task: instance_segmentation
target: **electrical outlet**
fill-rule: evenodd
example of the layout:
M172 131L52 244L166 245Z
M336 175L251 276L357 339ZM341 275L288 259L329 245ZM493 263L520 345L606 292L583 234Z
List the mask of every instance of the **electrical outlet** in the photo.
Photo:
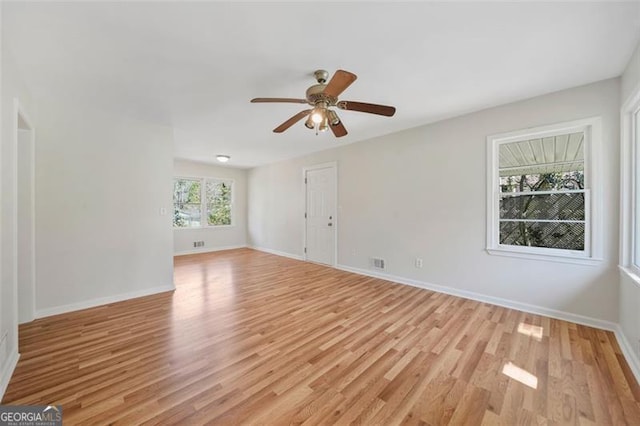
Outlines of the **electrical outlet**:
M418 268L422 268L423 266L423 259L421 258L415 258L415 267Z

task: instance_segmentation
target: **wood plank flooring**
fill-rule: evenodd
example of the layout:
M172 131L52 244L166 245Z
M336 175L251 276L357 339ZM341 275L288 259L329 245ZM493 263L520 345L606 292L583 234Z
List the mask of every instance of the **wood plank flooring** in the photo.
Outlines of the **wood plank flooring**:
M613 333L344 272L247 249L179 257L175 261L176 291L38 320L20 327L21 357L2 404L63 404L64 424L180 424L320 424L525 425L529 424L640 425L640 389L622 356Z

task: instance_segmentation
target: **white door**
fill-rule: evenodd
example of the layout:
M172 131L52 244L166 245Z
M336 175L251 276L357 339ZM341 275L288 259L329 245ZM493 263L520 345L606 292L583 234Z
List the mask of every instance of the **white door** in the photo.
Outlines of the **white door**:
M310 261L330 265L335 265L336 235L336 170L334 166L305 170L306 194L306 259Z

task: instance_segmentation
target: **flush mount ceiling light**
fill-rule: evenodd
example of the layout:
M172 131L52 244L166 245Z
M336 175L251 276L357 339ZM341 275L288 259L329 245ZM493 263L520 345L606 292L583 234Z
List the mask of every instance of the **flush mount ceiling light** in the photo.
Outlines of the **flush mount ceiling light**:
M305 98L255 98L250 101L254 103L264 103L268 102L308 104L314 108L302 111L272 130L276 133L282 133L298 121L306 118L304 125L310 129L315 129L316 133L325 132L330 129L336 137L346 136L347 131L341 121L333 107L343 110L356 111L391 117L395 112L395 107L390 106L349 101L339 101L338 96L357 79L357 75L343 70L337 70L332 78L328 81L329 73L324 70L318 70L313 73L317 83L307 89Z
M220 163L225 163L229 161L230 160L230 156L226 155L217 155L216 157L217 161L222 162Z

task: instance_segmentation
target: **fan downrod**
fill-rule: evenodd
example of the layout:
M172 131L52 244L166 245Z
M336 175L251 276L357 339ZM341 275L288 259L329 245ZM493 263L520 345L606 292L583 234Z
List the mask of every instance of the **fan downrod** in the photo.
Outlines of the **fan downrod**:
M319 84L325 84L327 81L329 74L326 70L317 70L313 73L315 78Z

